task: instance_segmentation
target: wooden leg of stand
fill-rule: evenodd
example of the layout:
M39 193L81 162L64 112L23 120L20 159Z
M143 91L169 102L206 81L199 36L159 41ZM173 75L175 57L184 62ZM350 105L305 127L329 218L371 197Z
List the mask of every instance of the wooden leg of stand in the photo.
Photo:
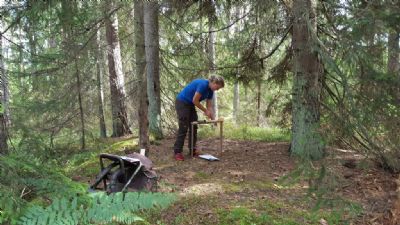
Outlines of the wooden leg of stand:
M191 125L191 131L190 129L191 133L190 131L191 135L191 146L189 152L191 158L193 155L193 149L194 145L193 147L194 139L193 141L194 136L194 132L193 130L194 126L192 122Z
M223 121L221 121L220 124L220 152L223 152Z

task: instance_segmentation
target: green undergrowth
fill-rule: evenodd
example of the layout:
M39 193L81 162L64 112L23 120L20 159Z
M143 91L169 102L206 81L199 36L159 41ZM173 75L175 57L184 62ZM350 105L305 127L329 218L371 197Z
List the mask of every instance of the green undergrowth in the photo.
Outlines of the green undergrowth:
M92 143L88 143L88 148L84 150L78 150L72 146L64 151L58 151L57 158L53 159L35 152L27 156L24 151L17 149L5 156L0 154L0 224L86 224L85 221L92 220L91 214L82 214L82 209L88 213L93 212L100 212L98 208L103 207L107 212L111 212L108 206L104 205L93 208L91 206L94 200L87 192L88 187L87 180L95 176L99 171L98 155L101 153L120 154L124 154L134 152L137 146L135 138L120 138L116 139L109 139L97 140ZM137 208L143 209L152 207L142 207L145 205L152 205L172 200L166 195L160 194L159 196L153 195L147 199L131 198L132 202L136 202ZM115 214L109 218L117 218L113 221L105 219L97 222L93 224L128 224L134 221L130 220L133 210L128 211L121 211L122 214ZM64 210L68 210L68 219L62 221L56 219L67 215ZM80 177L86 182L75 182ZM33 218L39 218L38 214L42 215L40 221ZM118 204L114 207L120 207Z
M78 183L65 176L62 170L56 167L47 165L42 163L31 156L29 157L23 156L13 153L9 155L5 156L0 156L0 177L1 181L0 186L0 224L5 223L16 224L17 218L24 213L24 209L32 205L46 205L53 199L69 196L76 196L84 194L88 188L84 184ZM84 202L84 197L80 199Z
M231 123L225 122L223 126L223 134L224 138L230 139L251 141L274 142L286 142L290 140L290 136L288 132L278 128L273 128L253 127L245 125L237 126ZM203 138L212 137L218 137L220 131L219 127L217 127L210 125L200 125L198 130L199 136Z
M89 199L85 204L80 203L78 196L70 199L64 198L54 200L51 205L44 207L36 205L30 206L19 220L17 224L26 225L57 225L68 224L72 225L85 224L132 224L139 221L145 221L137 215L137 211L153 208L160 209L167 206L175 200L176 196L172 194L131 192L126 194L122 193L118 193L110 195L100 192L96 193L92 193L87 195Z
M126 138L124 139L108 139L98 140L96 145L89 149L82 151L75 152L74 154L70 154L67 156L65 156L64 167L65 172L69 176L75 176L77 175L85 177L90 177L99 172L99 157L98 159L100 153L106 153L120 155L124 155L128 152L132 152L136 151L137 145L137 139L133 138Z

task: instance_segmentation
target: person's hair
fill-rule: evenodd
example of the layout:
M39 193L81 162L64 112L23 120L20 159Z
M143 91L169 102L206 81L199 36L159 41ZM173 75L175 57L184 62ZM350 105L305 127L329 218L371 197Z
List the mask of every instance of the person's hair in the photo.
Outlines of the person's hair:
M212 75L208 78L209 82L215 83L221 86L222 87L224 87L224 78L221 76L216 75Z

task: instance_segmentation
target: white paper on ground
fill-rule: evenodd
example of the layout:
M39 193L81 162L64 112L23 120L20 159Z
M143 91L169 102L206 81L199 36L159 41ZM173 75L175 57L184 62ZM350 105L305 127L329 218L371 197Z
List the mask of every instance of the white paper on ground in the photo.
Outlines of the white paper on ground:
M203 154L199 155L199 157L200 158L211 161L219 161L219 159L209 154Z

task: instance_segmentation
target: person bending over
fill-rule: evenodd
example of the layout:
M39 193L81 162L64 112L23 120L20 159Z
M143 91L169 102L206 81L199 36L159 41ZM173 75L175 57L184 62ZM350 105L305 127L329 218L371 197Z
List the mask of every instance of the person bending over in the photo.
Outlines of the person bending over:
M203 111L204 115L210 119L215 119L214 110L213 110L211 102L214 92L224 87L224 81L223 77L219 76L212 76L208 79L195 79L184 88L177 96L175 104L176 112L177 112L179 128L174 146L174 156L175 160L179 161L183 161L184 157L182 153L186 135L189 129L189 133L188 148L191 149L192 139L192 131L193 133L193 156L198 156L198 153L196 149L197 133L197 125L193 125L193 131L191 129L191 122L199 120L198 118L195 107ZM206 99L206 108L200 102Z

